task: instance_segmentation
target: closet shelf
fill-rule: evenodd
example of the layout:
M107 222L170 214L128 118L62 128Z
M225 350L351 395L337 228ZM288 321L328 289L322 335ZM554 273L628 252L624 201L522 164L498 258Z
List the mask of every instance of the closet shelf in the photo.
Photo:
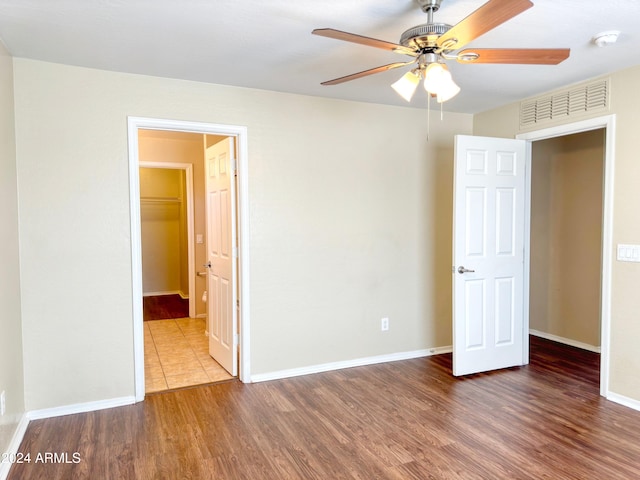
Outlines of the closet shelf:
M153 204L160 203L180 203L183 201L179 198L175 197L141 197L141 203Z

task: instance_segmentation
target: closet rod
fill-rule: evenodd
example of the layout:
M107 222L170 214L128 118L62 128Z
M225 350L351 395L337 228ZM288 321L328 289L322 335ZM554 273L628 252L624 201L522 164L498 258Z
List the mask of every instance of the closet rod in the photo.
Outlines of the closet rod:
M141 197L141 199L140 199L142 203L180 203L183 201L179 198L175 197Z

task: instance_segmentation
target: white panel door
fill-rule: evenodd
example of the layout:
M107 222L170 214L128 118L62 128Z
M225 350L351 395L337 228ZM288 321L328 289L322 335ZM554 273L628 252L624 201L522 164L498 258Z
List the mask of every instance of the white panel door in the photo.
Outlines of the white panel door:
M230 137L206 149L205 160L207 224L207 249L208 267L207 284L208 298L207 309L209 333L209 354L232 375L237 375L237 311L235 307L237 299L235 254L236 250L235 205L235 186L233 166L234 162L234 139Z
M453 374L457 376L524 364L524 277L525 171L526 142L522 140L467 136L456 136L455 146L453 261Z

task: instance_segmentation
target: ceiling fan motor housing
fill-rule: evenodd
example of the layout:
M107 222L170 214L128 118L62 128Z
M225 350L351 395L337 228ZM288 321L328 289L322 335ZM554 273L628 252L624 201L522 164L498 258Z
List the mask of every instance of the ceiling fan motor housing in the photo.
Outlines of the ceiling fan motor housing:
M437 39L443 34L447 32L451 27L450 25L442 23L428 23L413 27L407 30L401 35L400 44L409 47L416 47L421 50L426 49L435 48Z

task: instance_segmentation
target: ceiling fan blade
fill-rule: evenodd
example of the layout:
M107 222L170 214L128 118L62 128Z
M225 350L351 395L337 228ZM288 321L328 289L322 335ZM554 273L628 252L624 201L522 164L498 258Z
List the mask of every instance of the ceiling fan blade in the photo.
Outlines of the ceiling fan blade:
M438 38L437 42L437 46L446 50L455 50L460 48L480 36L533 6L533 3L529 0L490 0L454 26Z
M527 64L556 65L567 59L570 54L570 49L482 49L466 49L458 53L457 59L458 63L469 64L485 63L492 64Z
M405 66L415 63L413 60L409 62L404 62L394 63L378 67L335 79L328 81L322 82L321 85L334 85L357 79L366 76Z
M398 44L355 34L328 28L313 29L312 34L349 42L356 43L367 46L369 46L408 55L415 56L418 55L414 49Z

